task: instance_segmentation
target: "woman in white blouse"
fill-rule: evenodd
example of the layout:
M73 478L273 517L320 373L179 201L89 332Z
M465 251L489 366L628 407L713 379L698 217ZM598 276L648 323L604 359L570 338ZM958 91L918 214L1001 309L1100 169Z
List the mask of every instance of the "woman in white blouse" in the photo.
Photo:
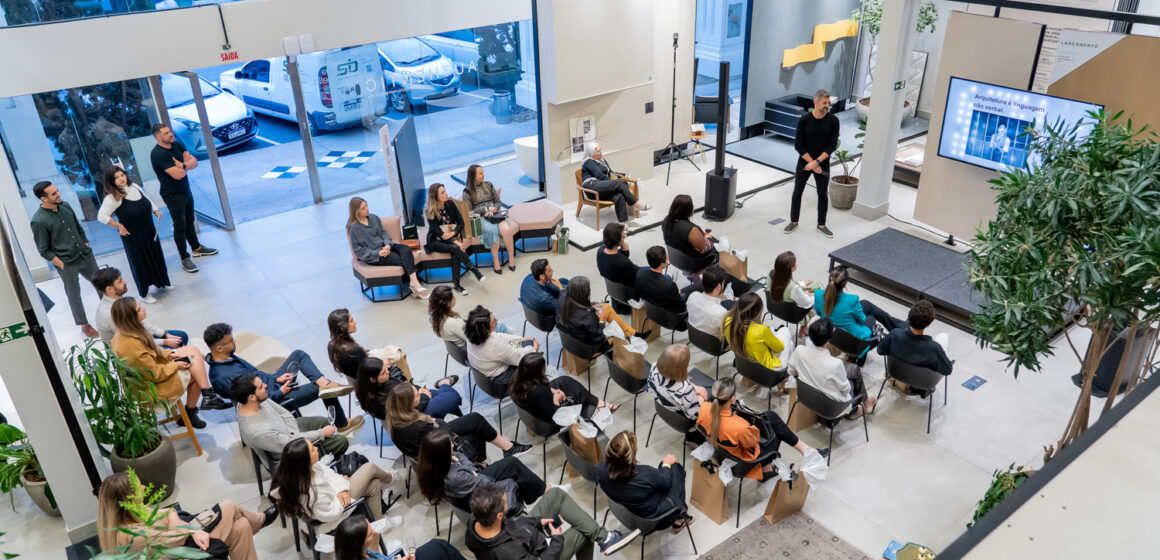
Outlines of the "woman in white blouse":
M813 291L825 288L823 284L813 281L809 281L804 283L794 280L792 276L797 267L796 255L791 251L785 251L776 257L774 269L769 272L769 292L776 301L788 302L793 301L798 307L812 309L814 300Z
M130 183L126 172L118 167L111 167L105 171L103 179L103 190L105 194L98 212L98 221L117 230L121 237L134 281L142 300L147 303L157 302L149 293L150 286L166 289L172 289L153 216L160 220L162 215L160 210L138 185Z
M429 318L434 332L443 339L463 348L467 343L467 337L465 331L466 321L454 309L457 299L450 286L439 286L432 290L428 303ZM497 322L495 332L503 334L509 334L511 329L502 322Z

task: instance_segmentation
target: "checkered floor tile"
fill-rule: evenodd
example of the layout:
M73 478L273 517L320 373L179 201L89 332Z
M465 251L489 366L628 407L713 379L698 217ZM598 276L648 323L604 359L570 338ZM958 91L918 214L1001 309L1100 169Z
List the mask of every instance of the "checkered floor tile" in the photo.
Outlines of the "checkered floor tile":
M306 167L302 166L279 166L274 168L269 172L265 173L262 177L263 179L292 178L306 170Z
M378 152L374 151L331 151L317 160L317 167L353 168L357 168L371 159Z

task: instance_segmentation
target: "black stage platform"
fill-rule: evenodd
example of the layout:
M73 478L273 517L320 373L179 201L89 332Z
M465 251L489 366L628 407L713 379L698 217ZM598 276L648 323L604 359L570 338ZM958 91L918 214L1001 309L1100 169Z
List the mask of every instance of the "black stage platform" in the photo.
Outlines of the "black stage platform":
M886 228L861 240L829 253L831 270L838 263L850 268L850 281L909 306L919 299L926 299L934 303L938 317L972 333L970 315L979 310L980 296L970 289L966 267L968 256L941 244L925 240L891 228Z

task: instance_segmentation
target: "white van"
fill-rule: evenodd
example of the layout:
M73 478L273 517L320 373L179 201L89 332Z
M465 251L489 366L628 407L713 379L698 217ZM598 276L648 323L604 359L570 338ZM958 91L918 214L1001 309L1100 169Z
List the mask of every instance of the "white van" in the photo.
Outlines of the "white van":
M383 73L376 45L364 45L301 55L297 58L306 111L312 132L338 130L360 124L366 116L386 114L387 104ZM220 77L220 88L238 97L255 112L296 122L296 110L285 57L251 61L239 68L223 72Z

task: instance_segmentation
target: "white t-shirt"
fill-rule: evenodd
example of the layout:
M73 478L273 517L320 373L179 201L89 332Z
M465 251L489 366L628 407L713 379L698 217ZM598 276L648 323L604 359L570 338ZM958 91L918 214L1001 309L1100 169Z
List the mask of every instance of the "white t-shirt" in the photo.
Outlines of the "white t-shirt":
M788 362L788 370L791 375L796 375L800 380L817 389L832 399L838 401L846 402L852 399L852 388L847 376L844 362L840 359L831 355L826 348L807 343L800 346L793 352Z
M721 299L707 295L702 292L694 292L689 295L686 303L688 311L688 323L697 329L720 338L724 337L723 325L727 310L723 307Z

